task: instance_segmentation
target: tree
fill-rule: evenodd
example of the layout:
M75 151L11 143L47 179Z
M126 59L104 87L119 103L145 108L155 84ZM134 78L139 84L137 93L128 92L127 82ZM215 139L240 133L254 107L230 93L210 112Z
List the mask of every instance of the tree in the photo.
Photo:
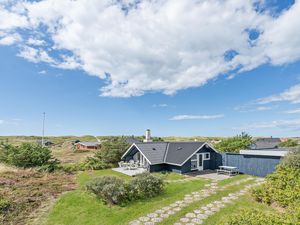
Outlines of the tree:
M216 144L215 145L214 147L218 150L224 152L234 152L238 153L240 151L238 150L246 149L253 143L253 139L252 138L249 134L242 132L241 134L234 137L227 138Z
M117 165L117 164L120 160L121 157L125 152L129 146L126 142L125 138L121 137L111 137L103 142L100 150L96 152L94 156L87 159L85 163L86 167L90 169L100 169L109 168Z

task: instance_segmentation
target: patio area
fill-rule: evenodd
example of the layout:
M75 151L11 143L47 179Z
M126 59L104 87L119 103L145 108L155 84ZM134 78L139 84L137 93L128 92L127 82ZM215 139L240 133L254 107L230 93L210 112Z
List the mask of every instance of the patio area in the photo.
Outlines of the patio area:
M130 169L126 169L123 167L120 167L116 168L112 168L113 171L114 169L114 171L122 173L129 176L134 176L138 174L140 174L147 171L147 169L143 168Z
M205 179L218 180L222 180L230 178L232 176L230 176L226 174L219 174L214 170L206 170L202 171L196 171L185 174L193 177L203 178Z

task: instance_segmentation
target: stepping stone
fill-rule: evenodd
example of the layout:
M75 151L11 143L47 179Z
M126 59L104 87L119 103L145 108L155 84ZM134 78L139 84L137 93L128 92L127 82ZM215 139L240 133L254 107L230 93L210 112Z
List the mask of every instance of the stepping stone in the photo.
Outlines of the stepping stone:
M198 214L197 217L198 219L202 219L203 220L207 218L208 216L205 214Z
M140 221L136 220L132 221L128 224L131 225L141 225L142 223Z
M206 215L212 215L213 213L213 211L208 210L204 212Z
M180 211L182 209L179 207L177 207L172 210L176 211Z
M192 192L193 195L195 195L199 194L199 192Z
M163 207L162 210L166 211L170 209L170 207L166 206L167 207Z
M206 206L210 208L215 206L214 205L210 203L211 204L209 204Z
M184 223L186 223L190 221L190 219L188 218L184 218L186 217L180 219L180 221Z
M188 218L195 218L196 216L196 214L194 213L188 213L184 216Z
M193 202L193 200L185 200L185 203L189 204Z
M157 223L161 222L163 219L158 217L156 218L152 218L151 221Z
M174 203L179 204L183 203L183 201L177 201Z
M216 208L211 208L212 213L213 212L216 212L220 210L221 209L214 207Z
M196 225L193 223L186 223L186 225Z
M139 220L143 222L146 222L150 220L150 218L148 217L140 217Z
M194 210L194 213L197 214L201 214L203 212L200 210Z
M145 222L144 225L155 225L155 223L153 222L148 221L150 222Z
M179 205L175 203L174 203L169 206L171 207L177 207Z
M147 217L152 218L157 217L159 215L155 213L151 213L147 215Z
M194 218L193 220L192 218L192 222L196 224L201 224L204 222L202 220L198 218Z
M186 195L184 196L186 197L192 197L192 195L188 194Z
M160 214L166 212L164 210L158 209L160 210L156 210L154 213Z
M185 203L183 203L178 206L182 208L187 206L187 204Z
M217 204L221 204L221 201L215 201L212 203Z
M208 210L208 207L204 206L200 208L203 210Z
M164 218L168 218L169 216L169 214L167 214L163 213L165 214L160 214L160 217Z
M184 224L180 223L176 222L178 223L174 223L174 225L182 225Z
M176 213L172 210L170 210L166 212L168 215L172 215Z

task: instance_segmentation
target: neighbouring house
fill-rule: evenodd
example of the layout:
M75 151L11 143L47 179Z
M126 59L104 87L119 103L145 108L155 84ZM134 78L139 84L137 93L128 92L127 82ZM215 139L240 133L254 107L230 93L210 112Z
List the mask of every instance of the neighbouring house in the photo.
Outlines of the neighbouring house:
M50 146L54 144L54 143L48 140L38 140L37 143L39 145L46 146Z
M271 137L269 138L260 138L256 139L254 143L250 146L250 149L254 150L263 149L274 149L278 148L280 143L281 143L281 139L279 138L275 138Z
M75 144L77 150L96 150L100 148L101 144L100 142L79 142Z

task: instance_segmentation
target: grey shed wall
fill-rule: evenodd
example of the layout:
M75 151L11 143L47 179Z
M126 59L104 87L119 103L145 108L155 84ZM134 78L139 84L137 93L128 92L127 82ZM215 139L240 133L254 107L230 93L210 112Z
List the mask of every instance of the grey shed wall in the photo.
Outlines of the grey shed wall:
M277 156L270 156L250 155L246 155L230 153L222 153L222 165L239 167L238 168L241 173L257 176L264 177L269 174L274 172L281 159L281 157Z

